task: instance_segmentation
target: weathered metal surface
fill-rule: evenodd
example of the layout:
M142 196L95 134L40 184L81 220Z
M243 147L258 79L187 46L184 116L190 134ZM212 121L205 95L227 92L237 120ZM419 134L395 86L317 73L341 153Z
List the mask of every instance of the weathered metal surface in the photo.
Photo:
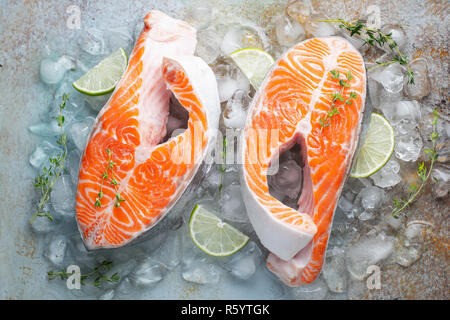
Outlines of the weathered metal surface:
M46 263L42 258L43 244L29 231L29 220L31 213L31 200L34 196L32 182L36 173L28 164L28 158L38 139L25 129L45 116L51 93L39 79L39 63L46 54L46 45L60 54L70 54L77 33L90 26L104 28L123 25L142 18L149 9L157 8L178 17L183 17L185 7L193 4L189 1L124 1L92 1L28 0L14 1L0 0L0 225L0 298L6 299L37 298L58 298L58 292L46 292ZM393 23L401 25L408 35L407 51L410 56L427 58L433 92L422 102L424 106L436 107L445 115L449 116L448 99L448 61L449 3L445 0L400 0L396 1L380 0L352 0L328 1L312 0L319 14L329 17L345 17L350 19L359 16L370 4L380 7L382 23ZM380 298L397 299L449 299L448 271L449 199L435 201L428 190L409 211L410 219L419 217L433 223L436 227L422 259L407 269L392 263L382 271L382 290L359 291L350 297L376 299ZM285 1L217 1L216 7L223 14L234 18L241 17L255 21L262 27L270 26L271 17L281 12L285 5ZM250 288L250 293L244 296L231 291L209 291L193 286L190 292L174 289L168 290L160 297L149 295L148 298L259 298L258 287ZM68 14L65 10L71 5L77 5L81 10L81 30L67 29L66 21ZM174 284L181 279L169 277ZM235 290L240 291L238 283Z

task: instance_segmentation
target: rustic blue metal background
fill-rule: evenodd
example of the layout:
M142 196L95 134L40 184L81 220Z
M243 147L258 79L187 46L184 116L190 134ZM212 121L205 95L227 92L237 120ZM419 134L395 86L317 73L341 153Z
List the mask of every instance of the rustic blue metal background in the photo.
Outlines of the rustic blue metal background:
M32 182L36 173L28 164L28 157L35 147L38 138L28 132L27 127L45 116L51 93L39 79L39 63L46 54L46 46L60 54L70 54L77 33L83 30L69 30L66 25L67 9L70 5L77 5L81 10L81 29L94 26L101 29L135 23L151 9L157 8L177 17L183 17L185 7L194 4L190 1L162 0L108 1L28 0L12 1L0 0L0 194L0 298L8 299L35 298L58 298L58 293L46 290L46 263L41 257L42 248L38 245L36 237L29 231L28 221L30 214L33 192ZM449 2L445 0L377 0L344 0L324 1L312 0L313 4L321 14L331 17L356 17L370 5L374 4L380 6L382 22L399 24L404 27L409 39L407 50L411 56L422 56L428 59L433 92L422 104L439 108L443 114L448 116L448 60ZM411 215L431 221L436 225L435 233L437 245L430 247L419 262L407 269L394 265L383 271L382 289L370 292L365 298L448 298L448 229L449 199L440 202L432 201L430 195L425 193L419 200ZM188 290L180 285L181 277L169 276L157 292L146 294L146 298L262 298L270 296L265 290L276 290L280 288L259 286L257 277L252 285L241 286L238 282L230 286L200 287ZM273 15L280 12L285 5L285 1L234 0L230 1L213 1L225 15L248 18L265 27Z

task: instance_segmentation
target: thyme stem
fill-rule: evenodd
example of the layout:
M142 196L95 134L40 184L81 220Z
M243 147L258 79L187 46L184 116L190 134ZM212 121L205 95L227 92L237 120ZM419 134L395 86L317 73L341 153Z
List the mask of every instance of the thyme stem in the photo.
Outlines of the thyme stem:
M421 191L428 180L430 176L435 162L438 156L436 152L436 143L438 138L437 127L437 121L439 117L438 111L434 109L433 114L432 129L433 128L432 132L430 136L432 143L432 148L424 150L429 158L430 164L428 169L423 161L418 165L417 174L421 182L419 188L414 184L409 185L411 191L409 197L406 201L404 200L394 200L392 215L394 218L398 218L398 214L411 205L415 200L418 195Z
M373 46L377 43L381 48L386 44L388 45L394 56L392 60L384 62L377 62L378 66L368 69L369 70L373 70L380 66L385 66L389 65L393 63L398 63L407 67L407 71L408 83L414 84L414 73L408 65L409 61L405 55L401 53L395 40L393 40L391 34L384 34L381 30L377 29L370 28L365 25L359 20L352 22L346 21L343 19L340 18L336 19L328 19L318 20L321 22L338 23L340 28L344 28L350 32L350 36L358 35L362 36L366 44ZM365 33L366 38L362 35L362 31Z
M37 217L45 217L52 221L54 220L49 211L44 211L44 206L50 199L50 195L53 187L64 171L64 166L68 151L67 146L67 138L63 130L63 125L65 120L63 115L63 111L69 98L69 95L65 93L62 97L62 102L59 106L59 114L56 119L60 128L60 137L56 142L63 147L63 152L54 157L50 157L50 164L48 168L44 167L41 174L35 179L34 187L39 189L41 193L41 197L38 206L30 221L31 225Z
M109 178L108 173L109 170L111 176L110 183L113 186L116 193L115 196L115 201L114 206L116 207L120 207L120 203L124 201L125 201L119 192L117 187L118 183L115 176L114 171L113 169L116 164L116 163L112 161L112 152L111 150L107 148L106 151L108 155L108 159L106 168L101 177L101 181L100 190L95 201L94 206L100 208L101 206L101 200L103 197L103 189L104 181L105 181Z
M326 117L321 119L320 117L319 122L321 126L321 131L326 127L331 125L330 121L334 115L339 114L339 109L343 106L352 104L351 100L357 97L356 93L352 91L347 99L344 99L343 94L346 87L350 87L349 82L353 77L350 70L346 75L346 79L344 80L340 78L340 72L336 70L331 70L330 73L332 79L338 80L340 87L338 92L332 94L332 103ZM336 103L339 101L344 103L336 109Z
M120 279L119 273L115 273L110 276L105 275L103 271L109 271L112 266L112 262L108 261L102 261L99 265L92 270L92 271L85 274L81 274L81 284L85 284L85 280L92 276L97 275L93 283L94 286L99 287L102 282L112 282L117 283ZM70 275L64 270L58 271L60 272L48 271L47 273L49 280L53 280L59 277L62 280L67 280Z

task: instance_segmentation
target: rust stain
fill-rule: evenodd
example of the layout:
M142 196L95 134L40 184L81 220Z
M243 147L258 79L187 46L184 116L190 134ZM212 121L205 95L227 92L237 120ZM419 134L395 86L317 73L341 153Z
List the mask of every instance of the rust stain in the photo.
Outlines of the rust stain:
M17 247L16 253L19 255L33 259L39 259L35 255L37 251L36 243L37 241L36 237L32 234L31 233L26 235L25 236L22 232L18 232L15 243L16 243L16 249Z
M430 56L434 58L440 58L447 57L448 55L448 51L443 49L440 50L440 49L431 48L430 51Z
M19 267L20 271L21 270L24 277L29 278L30 278L31 280L33 271L30 267L24 266Z
M429 15L438 16L442 18L446 18L449 14L449 2L446 0L427 0L425 4L427 8L426 13Z

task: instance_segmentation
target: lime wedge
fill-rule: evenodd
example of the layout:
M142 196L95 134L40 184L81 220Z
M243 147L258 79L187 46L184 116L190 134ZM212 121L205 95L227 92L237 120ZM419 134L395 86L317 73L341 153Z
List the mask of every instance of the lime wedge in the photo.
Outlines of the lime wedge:
M395 141L394 138L394 130L388 121L382 116L376 113L372 113L369 127L364 145L361 148L355 163L352 168L350 176L354 178L362 178L367 177L378 171L380 169L385 165L393 153Z
M230 225L224 222L211 212L197 204L192 211L189 223L189 229L190 235L194 243L203 251L209 255L220 257L228 256L235 253L245 246L249 240L249 237L248 237Z
M79 91L87 95L94 96L103 95L112 92L122 76L127 66L127 56L123 48L120 48L114 52L91 69L79 79L73 83L73 87Z
M260 49L254 48L244 48L231 53L230 56L237 65L247 77L254 88L258 89L274 62L274 60L271 55Z

